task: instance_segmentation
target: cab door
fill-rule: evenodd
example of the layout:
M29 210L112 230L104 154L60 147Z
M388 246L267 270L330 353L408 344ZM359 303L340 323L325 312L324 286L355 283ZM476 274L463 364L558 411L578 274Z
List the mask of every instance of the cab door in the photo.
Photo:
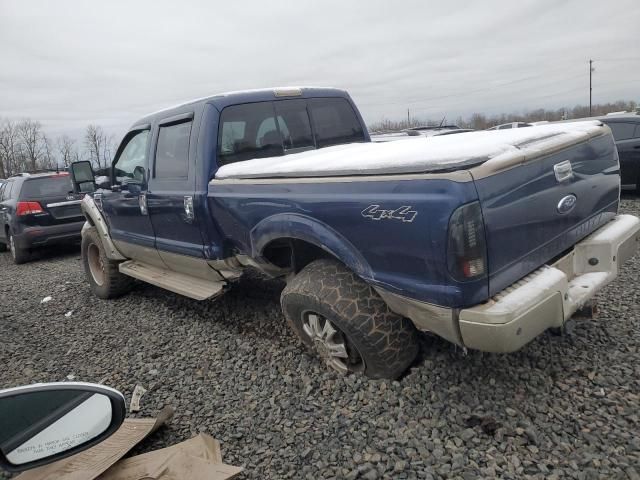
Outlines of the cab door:
M152 164L147 203L152 226L156 237L156 248L164 263L172 270L205 278L217 277L217 273L210 268L205 260L201 218L197 213L201 212L201 202L207 201L204 192L196 192L196 152L197 126L194 121L194 111L186 111L158 121L158 129L154 132Z
M112 185L110 189L100 189L94 195L94 200L103 213L110 230L110 234L118 250L126 257L153 265L164 266L155 248L155 235L148 213L147 198L149 166L150 126L131 130L126 136L117 151L112 168Z

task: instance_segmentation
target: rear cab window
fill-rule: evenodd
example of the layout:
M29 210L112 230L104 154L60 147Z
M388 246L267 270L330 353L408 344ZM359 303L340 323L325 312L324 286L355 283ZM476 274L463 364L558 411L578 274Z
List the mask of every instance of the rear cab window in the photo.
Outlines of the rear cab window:
M611 129L615 140L618 141L622 140L626 140L634 138L637 125L635 123L627 122L609 122L608 125ZM637 131L640 133L640 130Z
M352 106L345 98L326 98L294 99L233 105L223 109L220 120L217 152L219 165L252 159L278 156L341 144L366 141L364 131Z
M20 193L20 199L33 199L51 197L65 197L73 191L73 187L70 178L69 174L59 174L55 175L35 178L27 178L23 183Z

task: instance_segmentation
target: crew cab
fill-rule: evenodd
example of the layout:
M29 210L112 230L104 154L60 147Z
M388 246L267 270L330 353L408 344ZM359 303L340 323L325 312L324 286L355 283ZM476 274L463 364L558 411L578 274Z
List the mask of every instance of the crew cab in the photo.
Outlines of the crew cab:
M81 205L87 221L83 229L82 256L90 288L102 299L127 293L134 278L201 301L221 295L250 267L288 282L280 297L285 319L301 340L337 372L360 372L375 378L395 378L402 374L418 354L417 331L430 331L464 348L495 352L515 352L548 328L559 328L617 274L621 265L637 251L640 221L632 216L618 214L620 179L618 157L610 129L596 121L373 143L350 96L342 90L323 88L281 88L216 95L152 114L134 123L118 148L109 180L96 184L89 163L72 165L75 190L86 193Z

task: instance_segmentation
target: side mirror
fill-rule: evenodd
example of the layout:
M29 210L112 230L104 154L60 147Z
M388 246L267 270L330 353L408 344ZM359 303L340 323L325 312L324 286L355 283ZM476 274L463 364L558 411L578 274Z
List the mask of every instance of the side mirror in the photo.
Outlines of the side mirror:
M73 185L74 193L90 193L94 191L96 186L95 181L95 177L90 161L79 161L77 162L73 162L70 167L71 180Z
M0 391L0 467L12 472L18 472L53 462L87 449L103 441L115 432L124 420L126 410L124 397L118 391L104 386L85 383L49 383L9 389Z

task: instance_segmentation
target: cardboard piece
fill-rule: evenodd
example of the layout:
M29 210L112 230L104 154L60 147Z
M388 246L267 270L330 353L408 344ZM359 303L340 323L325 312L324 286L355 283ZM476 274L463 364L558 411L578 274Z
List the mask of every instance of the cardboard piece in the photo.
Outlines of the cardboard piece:
M92 480L96 478L124 456L127 452L148 435L156 430L173 416L173 409L166 407L158 414L156 419L151 418L135 419L127 419L115 433L104 441L89 449L67 458L23 473L16 478L20 480Z
M242 468L223 464L219 442L208 435L202 433L186 441L166 448L122 460L113 466L98 478L98 480L220 480L231 479L241 472Z

